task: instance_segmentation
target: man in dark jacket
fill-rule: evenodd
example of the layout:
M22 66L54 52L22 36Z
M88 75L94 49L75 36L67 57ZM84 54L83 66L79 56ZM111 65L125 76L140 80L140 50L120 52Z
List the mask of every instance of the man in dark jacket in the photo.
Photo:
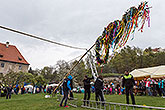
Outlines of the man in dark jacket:
M85 100L89 100L90 98L90 92L91 94L90 90L91 86L90 83L92 79L94 79L92 75L92 78L90 78L86 75L84 78L83 82L84 84L84 91L85 89L84 94L84 100ZM84 105L85 107L85 103L86 101L84 101ZM87 101L87 105L90 103ZM85 97L88 95L88 98Z
M129 93L131 96L133 106L135 103L135 99L133 93L133 88L135 84L135 82L133 76L126 71L125 70L125 75L123 77L122 83L122 87L125 87L126 89L126 100L128 105L129 103Z
M65 107L69 107L65 104L67 104L68 94L70 90L72 93L70 83L71 83L70 80L72 80L72 76L70 75L69 74L68 78L64 79L63 84L63 88L64 96L60 104L60 107L62 107L63 102L65 99L64 106Z
M99 75L96 80L94 84L95 90L95 94L96 100L97 102L99 98L100 100L101 102L102 100L102 105L104 105L104 96L103 91L104 87L103 82L103 77L100 75Z
M7 100L8 98L11 99L12 86L10 85L6 87L7 92L6 97Z

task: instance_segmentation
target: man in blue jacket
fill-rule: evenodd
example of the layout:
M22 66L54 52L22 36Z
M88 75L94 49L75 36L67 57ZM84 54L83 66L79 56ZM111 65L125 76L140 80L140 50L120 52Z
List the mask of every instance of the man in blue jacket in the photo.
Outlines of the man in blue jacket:
M63 88L64 96L60 104L60 107L62 107L63 102L65 99L64 106L65 107L70 107L65 104L67 104L68 94L70 90L72 92L71 88L71 84L72 76L70 75L69 74L68 78L64 79L63 84Z

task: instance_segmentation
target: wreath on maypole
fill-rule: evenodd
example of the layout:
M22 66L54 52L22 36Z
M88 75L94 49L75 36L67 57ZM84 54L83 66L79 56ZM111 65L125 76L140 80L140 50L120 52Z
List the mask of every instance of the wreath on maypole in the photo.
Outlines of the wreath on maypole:
M96 58L98 65L107 63L109 59L112 56L109 56L110 48L114 54L116 51L117 50L125 45L128 40L130 36L130 34L133 34L138 27L141 27L137 30L143 32L143 28L144 28L145 21L148 21L148 27L150 27L150 15L149 17L150 11L150 7L147 6L148 2L142 2L137 8L134 6L128 9L122 17L122 20L116 20L113 22L109 23L109 24L106 28L105 26L103 33L102 31L102 35L98 37L95 44L96 44L95 50L96 54Z

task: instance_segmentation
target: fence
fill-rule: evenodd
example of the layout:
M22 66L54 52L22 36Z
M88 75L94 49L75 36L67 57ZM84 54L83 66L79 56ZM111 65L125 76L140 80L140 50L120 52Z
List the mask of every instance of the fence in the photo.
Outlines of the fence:
M69 105L77 108L78 106L78 99L76 98L70 98L68 102Z
M76 98L72 98L68 100L68 104L73 107L77 107L75 108L79 107L91 109L100 110L137 110L135 109L142 110L149 110L147 109L154 110L165 110L165 108L161 107L144 106L140 105L123 104L121 103L105 102L98 101L92 100L81 100L81 101L80 105L78 102L80 101ZM60 101L62 97L60 96L62 95L57 95L58 102L59 101ZM88 105L87 103L88 101Z
M86 108L92 109L107 110L135 110L137 108L142 110L145 109L149 109L153 110L151 109L158 110L165 110L165 108L159 107L144 106L140 105L135 105L125 104L117 103L107 102L103 102L91 100L87 101L88 100L82 100L82 104L81 107ZM89 103L88 105L83 103L87 103L88 101Z

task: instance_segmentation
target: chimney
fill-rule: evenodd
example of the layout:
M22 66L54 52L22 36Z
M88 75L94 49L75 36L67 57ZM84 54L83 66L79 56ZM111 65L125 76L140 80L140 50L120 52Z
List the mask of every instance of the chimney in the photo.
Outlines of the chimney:
M6 42L6 48L10 47L9 46L9 42Z

